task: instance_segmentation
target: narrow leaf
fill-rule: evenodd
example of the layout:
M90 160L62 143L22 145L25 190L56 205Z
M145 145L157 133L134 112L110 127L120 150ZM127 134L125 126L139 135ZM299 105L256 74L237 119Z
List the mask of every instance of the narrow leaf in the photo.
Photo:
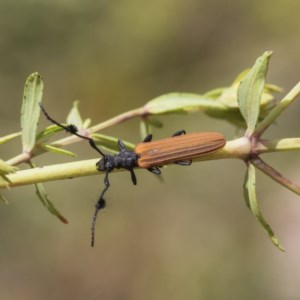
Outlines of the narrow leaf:
M260 137L265 130L272 124L289 105L293 103L300 94L300 82L298 82L282 100L275 106L263 120L261 123L259 123L254 133L255 137Z
M162 128L163 126L163 124L159 119L155 118L147 118L147 122L152 126L158 128Z
M119 152L118 143L118 138L113 137L95 133L91 135L95 140L96 144L100 146L102 148L104 148L112 152ZM134 149L135 145L126 141L123 140L125 147L130 150Z
M44 188L43 184L39 183L35 184L36 193L38 197L42 203L48 210L51 214L55 215L59 220L66 224L68 224L68 222L66 218L61 215L59 211L58 211L50 200Z
M148 122L148 119L146 118L142 118L140 122L140 136L142 141L147 135L151 133L151 126Z
M83 122L78 108L79 102L77 99L75 102L74 100L73 106L67 117L67 123L70 124L76 125L78 128L82 128Z
M9 204L8 200L2 195L0 193L0 202L4 202L5 204Z
M17 137L21 135L21 132L16 132L18 133L14 133L0 138L0 145L8 142Z
M62 128L57 125L51 125L44 129L44 130L37 134L36 141L40 142L45 142L51 138L54 134L63 130L63 128Z
M5 187L5 188L9 189L9 185L10 181L6 175L0 175L0 182L1 186Z
M0 158L0 175L5 175L7 174L16 172L18 169L17 167L13 166L12 166L8 164L2 160Z
M140 132L141 140L142 140L148 135L152 133L152 127L161 128L163 127L163 123L159 120L155 118L142 118L140 122Z
M192 111L204 110L208 108L211 109L215 108L222 109L226 110L226 107L221 103L213 100L201 95L184 93L171 93L164 95L160 96L148 102L144 107L147 113L157 115L161 114L176 113L184 113Z
M15 173L18 169L17 167L12 166L8 164L2 160L0 158L0 183L1 183L7 188L9 188L9 185L8 185L10 182L7 176L6 175L11 173Z
M67 156L76 157L76 154L68 150L56 147L51 145L45 144L41 144L40 147L48 151L58 154L67 155Z
M269 62L272 52L267 50L262 56L257 59L254 65L248 73L242 80L239 86L237 96L240 110L246 122L247 126L247 135L251 135L253 132L257 124L260 111L260 103L265 83L265 80Z
M217 99L221 96L224 91L225 87L218 87L220 88L216 88L212 90L207 91L203 96L204 98Z
M82 129L83 128L85 129L89 127L91 123L91 119L89 118L87 119L85 119L82 125Z
M43 83L41 78L38 73L32 73L28 78L25 84L23 99L21 114L22 141L23 149L24 152L30 152L33 148L35 144L37 127L38 122L40 113L40 108L38 104L40 103L42 99Z
M256 182L255 169L253 165L249 163L247 170L244 182L244 194L246 203L248 207L251 211L254 216L255 216L262 226L275 246L282 251L284 251L284 249L280 244L278 239L275 235L272 229L265 219L264 218L260 210L256 195Z
M35 190L38 197L42 204L47 208L50 213L54 215L61 221L66 224L68 224L68 222L66 218L61 215L59 211L58 211L50 200L48 196L42 183L33 184L35 185ZM29 164L31 168L35 168L35 166L31 161Z

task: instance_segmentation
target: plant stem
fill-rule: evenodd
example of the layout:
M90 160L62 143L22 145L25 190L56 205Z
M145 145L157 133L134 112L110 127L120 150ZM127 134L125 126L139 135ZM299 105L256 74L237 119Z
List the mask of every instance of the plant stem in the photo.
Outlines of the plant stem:
M96 170L95 164L100 158L54 165L19 171L18 172L7 175L10 182L2 183L0 181L0 189L8 186L13 187L21 185L31 184L40 182L65 179L84 176L95 175L100 173ZM256 144L255 148L251 150L251 146L249 141L245 136L231 141L228 141L223 148L216 152L207 155L203 155L193 160L193 162L232 158L245 160L248 157L250 153L260 154L274 152L293 151L300 150L300 138L291 138L276 140L264 140L260 141ZM28 158L28 154L21 154L14 158L16 163L18 158L20 163L24 159ZM253 164L264 172L263 164L257 160L253 160ZM266 175L270 170L270 174L276 174L275 170L271 172L271 168L269 165L266 172ZM286 184L279 180L278 182L286 186ZM274 175L274 178L269 174L268 175L277 181ZM294 191L296 189L287 187ZM13 160L10 161L12 165ZM121 169L120 171L126 171Z
M143 106L141 107L121 114L106 121L98 124L89 128L88 130L90 134L100 131L107 128L124 122L130 119L137 117L144 117L147 112L146 111ZM81 140L83 140L78 137L73 135L56 141L52 143L51 144L51 145L56 146L65 146Z
M76 177L86 176L99 174L95 166L99 158L95 159L73 162L41 167L25 170L18 171L7 175L9 182L1 183L0 181L0 188L11 187L36 183L41 182L73 178ZM250 151L248 140L244 138L240 138L235 140L227 142L223 149L208 155L203 155L193 161L213 160L217 159L234 158L244 158ZM117 171L125 171L127 170L121 169Z
M258 142L253 150L257 155L261 154L273 152L295 151L300 151L300 138L283 138L285 139L271 140L262 140L258 141Z
M300 93L300 82L298 82L286 96L277 104L263 120L261 123L259 123L253 134L253 137L258 138L264 133L264 132L278 117L296 98Z
M17 133L10 134L6 136L0 138L0 145L10 141L11 140L21 135L21 132L15 132Z
M106 121L98 124L88 129L88 135L95 132L99 131L117 124L119 124L127 120L137 117L144 117L147 115L147 111L142 107L141 107L121 114ZM35 147L31 153L22 153L6 161L7 164L14 166L18 165L22 163L30 161L34 157L46 152L44 149L39 148ZM50 144L52 146L61 147L78 142L83 140L75 135L72 135L67 137L60 139Z
M7 175L7 177L10 182L7 183L8 187L13 187L30 184L49 181L66 179L70 179L75 177L79 177L99 174L95 166L98 159L90 159L92 160L87 160L68 163L59 164L41 167L18 171L14 173ZM0 182L0 188L5 188L4 183Z
M281 175L281 174L261 159L262 158L256 157L258 158L251 159L251 163L258 169L260 170L268 176L270 177L278 183L290 190L298 195L300 195L300 186L297 185L290 180Z

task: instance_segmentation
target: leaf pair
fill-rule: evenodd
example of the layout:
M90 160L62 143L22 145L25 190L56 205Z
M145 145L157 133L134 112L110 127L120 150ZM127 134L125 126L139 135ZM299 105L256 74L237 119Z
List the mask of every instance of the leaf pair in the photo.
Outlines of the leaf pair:
M44 138L52 134L58 130L53 128L52 129L37 135L38 123L40 115L40 109L39 104L42 100L43 88L43 81L38 73L32 73L28 78L25 84L21 114L22 142L23 152L29 155L35 147L38 139ZM35 184L36 193L38 197L42 203L48 210L51 213L60 219L63 223L68 223L66 219L62 216L49 199L44 187L42 183L37 183L39 184ZM30 167L35 167L30 160L29 163Z
M211 117L225 120L235 125L235 126L245 128L246 124L238 104L237 95L237 91L241 81L249 72L249 69L236 76L237 77L230 86L214 89L203 94L181 93L171 93L160 96L148 102L143 108L146 115L163 115L176 113L181 114L201 111ZM257 103L260 114L258 115L259 121L268 114L270 110L275 104L274 97L274 93L278 93L282 90L275 85L265 84L261 81L256 81L256 84L260 84L260 87L255 87L254 91L256 91L257 95L256 99L260 99ZM250 73L257 72L257 76L263 76L263 70L259 69L252 69ZM251 99L253 95L239 95L239 98L245 96ZM248 108L242 107L243 112L247 113ZM248 85L252 83L244 82ZM243 92L243 88L238 92ZM263 91L257 93L258 90ZM257 107L255 109L257 113Z
M299 191L300 188L264 162L255 152L255 147L264 131L271 125L286 108L287 106L291 104L300 93L300 84L297 84L277 105L273 107L263 120L259 124L260 108L260 103L264 87L269 62L272 52L268 51L256 60L254 65L245 77L241 81L238 90L237 96L240 110L247 124L247 129L245 135L249 140L251 150L251 154L246 161L247 169L244 181L244 196L248 207L267 233L274 245L279 249L283 251L284 250L280 244L271 227L264 218L260 210L256 194L256 182L255 167L259 169L274 180L293 191Z
M237 97L241 113L246 121L247 127L246 135L251 136L255 130L258 120L260 112L260 104L264 87L265 85L265 80L268 68L269 61L272 54L272 51L267 51L260 57L256 61L254 65L245 77L241 81L238 90Z

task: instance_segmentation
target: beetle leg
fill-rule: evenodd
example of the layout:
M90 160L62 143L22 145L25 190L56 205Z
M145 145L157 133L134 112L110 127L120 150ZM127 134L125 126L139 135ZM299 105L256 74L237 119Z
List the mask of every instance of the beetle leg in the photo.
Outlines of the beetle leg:
M160 169L157 167L151 167L146 170L151 171L149 172L153 173L157 175L160 175L161 173Z
M129 169L129 171L131 174L131 179L133 184L136 185L137 183L136 175L135 174L133 170L134 169Z
M182 166L188 166L192 164L192 160L181 160L183 161L178 161L174 163Z
M151 135L153 134L149 134L144 138L143 143L151 142L153 136Z
M104 195L105 191L109 188L110 184L108 177L110 171L107 170L105 175L104 182L105 186L105 190L102 192L101 197Z
M182 129L183 130L180 130L176 132L171 136L173 137L183 135L187 134L186 133L186 131Z
M118 139L118 146L120 151L127 149L126 148L123 141L120 139Z

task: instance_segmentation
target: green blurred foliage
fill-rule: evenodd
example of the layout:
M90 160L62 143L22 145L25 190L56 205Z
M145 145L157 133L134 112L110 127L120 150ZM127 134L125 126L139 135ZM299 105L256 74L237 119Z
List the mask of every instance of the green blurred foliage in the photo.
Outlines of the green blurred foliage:
M275 249L244 206L242 192L243 165L233 161L196 163L189 168L170 166L163 170L164 184L146 171L137 171L138 187L131 186L129 174L111 174L111 188L107 196L108 207L99 217L96 230L96 244L94 250L89 247L91 218L98 195L103 187L103 175L45 184L48 193L71 224L63 225L48 213L35 198L33 187L23 187L4 193L11 205L1 205L0 295L1 299L187 299L297 299L300 291L299 252L299 199L258 174L258 193L263 209L287 251L284 255ZM48 111L60 121L65 120L74 100L79 99L83 119L90 117L94 124L128 110L142 105L151 99L167 92L180 92L203 93L211 89L229 85L238 73L253 64L256 57L266 50L274 50L267 81L283 86L287 90L299 80L299 43L300 23L298 17L300 2L260 0L248 1L192 0L116 1L76 1L0 0L0 120L1 136L20 130L20 112L24 82L29 74L38 71L45 82L44 103ZM155 138L168 136L184 127L187 131L212 130L220 131L230 138L235 134L233 127L222 121L215 121L199 113L194 115L163 117L165 129L154 131ZM299 136L298 123L299 109L296 104L268 132L269 137ZM275 166L292 177L299 178L299 158L295 155L282 155L270 158ZM135 142L139 141L139 127L137 119L108 130L109 134ZM7 159L21 151L21 143L14 141L1 147L1 159ZM97 156L85 142L70 147L82 159ZM34 161L39 165L63 162L67 159L48 154Z

